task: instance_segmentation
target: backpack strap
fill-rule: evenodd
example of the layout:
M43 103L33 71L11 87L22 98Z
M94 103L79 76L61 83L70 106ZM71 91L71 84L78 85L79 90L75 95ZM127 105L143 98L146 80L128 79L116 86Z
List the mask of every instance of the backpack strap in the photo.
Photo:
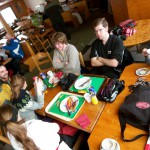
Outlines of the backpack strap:
M150 134L150 127L149 130L149 134L140 134L131 139L126 139L124 135L124 133L126 126L126 121L125 116L122 115L120 111L119 112L119 118L121 129L121 135L124 142L131 142L136 140L144 136L149 136Z

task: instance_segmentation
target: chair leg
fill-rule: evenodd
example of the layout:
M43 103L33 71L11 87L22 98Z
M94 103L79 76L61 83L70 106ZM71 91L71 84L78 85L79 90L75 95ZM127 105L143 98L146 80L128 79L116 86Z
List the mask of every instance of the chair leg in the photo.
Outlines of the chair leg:
M73 145L73 150L79 150L81 144L84 139L84 135L85 134L81 133L80 134L74 146Z

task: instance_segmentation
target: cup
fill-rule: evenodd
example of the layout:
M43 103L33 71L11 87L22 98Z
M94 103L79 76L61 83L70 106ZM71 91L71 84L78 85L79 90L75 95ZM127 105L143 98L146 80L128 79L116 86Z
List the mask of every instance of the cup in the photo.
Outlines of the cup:
M51 70L47 72L47 75L50 77L48 78L54 77L54 75L52 71Z
M115 144L110 138L107 138L103 140L101 144L101 148L104 150L114 150Z
M98 104L98 100L95 94L94 93L91 97L91 100L94 105Z
M91 102L91 95L89 93L85 93L84 96L85 100L89 103Z

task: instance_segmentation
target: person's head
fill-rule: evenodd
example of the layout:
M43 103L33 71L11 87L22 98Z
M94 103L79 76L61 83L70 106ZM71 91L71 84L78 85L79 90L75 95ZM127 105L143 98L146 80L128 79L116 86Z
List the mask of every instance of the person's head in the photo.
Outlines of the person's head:
M6 68L4 65L0 65L0 80L1 80L5 82L7 82L9 78L7 69Z
M8 33L6 33L5 38L8 40L10 40L14 37L12 36Z
M24 77L18 74L16 75L14 75L11 79L11 85L13 94L12 99L15 99L19 97L20 95L21 88L22 89L26 89L27 85L26 81Z
M66 33L60 32L55 32L52 36L52 42L56 49L61 50L63 50L66 44L68 43L67 38L65 34Z
M28 150L32 149L34 150L38 150L38 149L32 139L27 136L27 134L26 127L25 129L22 125L23 122L24 124L24 120L22 119L21 121L19 118L18 110L12 106L10 105L2 105L0 108L0 125L5 129L4 131L8 132L15 137L15 139L23 145L23 149ZM6 132L5 134L7 135Z
M95 20L94 19L93 25L95 33L98 39L102 40L105 39L105 38L108 33L108 23L105 18L99 18Z

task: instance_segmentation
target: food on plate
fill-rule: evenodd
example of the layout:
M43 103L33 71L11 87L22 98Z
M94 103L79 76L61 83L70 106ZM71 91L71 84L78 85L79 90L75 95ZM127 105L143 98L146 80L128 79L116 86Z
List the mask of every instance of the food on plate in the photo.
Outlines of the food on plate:
M76 105L77 107L77 101L79 100L73 100L72 96L71 98L70 96L67 101L67 104L66 105L67 109L71 111L75 111Z

